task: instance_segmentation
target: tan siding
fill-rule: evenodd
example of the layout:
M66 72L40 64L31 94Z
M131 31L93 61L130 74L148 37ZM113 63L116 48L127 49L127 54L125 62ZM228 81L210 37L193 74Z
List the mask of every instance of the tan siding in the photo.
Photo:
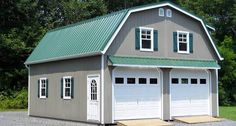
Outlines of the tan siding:
M35 65L30 66L31 71L30 90L31 90L30 99L30 115L45 117L48 117L64 119L80 121L87 121L87 74L100 74L101 59L100 55L95 57L91 57L71 60L53 62ZM70 100L65 100L61 99L61 92L60 81L63 76L74 76L74 99ZM38 91L37 80L41 77L47 77L49 81L49 93L47 99L40 99L37 97Z
M209 39L208 39L206 34L203 28L199 22L179 12L172 9L172 18L164 17L158 17L158 9L153 9L140 12L132 13L118 34L108 50L107 55L125 55L142 56L161 57L170 58L193 59L201 59L206 60L213 59L217 59L217 56L214 51ZM150 52L146 52L135 50L135 28L140 26L145 27L150 27L158 30L158 47L159 47L158 51ZM179 54L173 52L173 32L178 30L183 31L188 31L193 33L193 48L194 54Z

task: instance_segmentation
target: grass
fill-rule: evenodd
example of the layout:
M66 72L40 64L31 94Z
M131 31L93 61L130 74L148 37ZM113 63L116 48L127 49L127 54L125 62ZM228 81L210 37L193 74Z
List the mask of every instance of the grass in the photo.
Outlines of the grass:
M230 107L225 106L221 106L220 109L220 117L232 120L236 121L236 106L228 106Z
M5 112L9 111L9 112L22 111L27 111L27 109L1 109L0 107L0 112Z

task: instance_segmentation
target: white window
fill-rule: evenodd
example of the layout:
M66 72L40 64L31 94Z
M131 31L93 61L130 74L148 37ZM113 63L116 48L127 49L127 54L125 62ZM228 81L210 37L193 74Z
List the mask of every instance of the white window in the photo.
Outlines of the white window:
M140 50L143 51L153 51L153 28L146 28L140 27L140 39L141 37L140 42Z
M159 16L164 16L164 9L163 8L159 8Z
M172 17L172 11L169 9L167 9L166 12L166 17Z
M178 49L178 53L189 53L189 32L178 31L177 34Z
M97 92L98 86L97 88L97 83L95 79L94 78L91 82L91 99L92 101L96 101L97 99L97 94L98 96Z
M71 99L71 92L72 78L71 76L66 76L68 77L63 77L63 88L64 86L63 93L63 98L66 99Z
M40 95L40 98L46 98L46 92L47 88L46 83L47 85L47 79L45 78L40 78L40 93L39 91Z

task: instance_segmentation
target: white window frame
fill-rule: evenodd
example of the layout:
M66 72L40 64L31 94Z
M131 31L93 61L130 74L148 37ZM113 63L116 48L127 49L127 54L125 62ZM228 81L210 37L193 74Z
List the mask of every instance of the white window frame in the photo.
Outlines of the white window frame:
M164 8L160 8L158 9L159 15L160 16L164 17L165 15L165 13Z
M189 53L189 32L185 31L177 31L177 49L178 53L190 54ZM179 34L187 34L186 38L187 36L186 40L188 41L186 41L187 45L187 50L185 51L180 51L179 48L180 43L179 40Z
M40 87L39 85L40 91L39 92L40 94L40 96L39 94L40 98L46 98L47 88L47 78L40 78L40 84L39 82ZM45 96L42 96L42 89L44 88L45 90ZM42 88L42 83L43 79L45 82L45 87L43 87Z
M154 50L153 47L154 46L153 43L153 36L154 34L153 33L154 29L152 28L144 27L140 27L140 51L153 51ZM143 41L142 36L142 30L151 30L151 38L150 36L151 42L151 48L150 49L142 48L142 39Z
M167 9L166 12L166 17L172 17L172 10L171 9Z
M72 83L71 79L72 81L72 76L66 76L64 77L63 78L63 99L71 99ZM65 81L66 79L70 79L70 88L69 86L70 90L70 96L65 96L66 88L66 82ZM67 88L68 88L68 87L67 86Z

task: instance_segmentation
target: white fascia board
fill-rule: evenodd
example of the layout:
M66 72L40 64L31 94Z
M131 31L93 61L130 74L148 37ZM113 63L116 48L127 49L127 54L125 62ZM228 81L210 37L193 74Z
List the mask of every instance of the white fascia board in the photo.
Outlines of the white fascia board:
M50 62L54 61L65 60L77 58L79 58L91 56L101 55L103 53L99 52L94 52L90 53L78 54L80 55L76 54L77 55L64 56L60 57L45 59L46 60L41 60L29 62L26 62L23 64L28 65L42 63Z
M123 64L114 64L111 66L126 67L132 67L147 68L171 68L186 69L219 69L221 68L213 67L195 67L181 66L165 66L151 65L137 65Z
M165 6L169 6L189 16L201 22L202 25L212 45L217 55L220 60L224 60L223 59L219 53L209 33L203 21L199 18L184 10L180 9L180 8L173 5L173 4L168 3L164 3L162 4L154 5L146 7L139 8L137 9L133 9L129 10L129 11L117 29L111 38L106 46L102 52L102 54L105 54L109 47L112 43L114 39L117 35L120 30L128 18L131 13L145 10L161 7Z
M217 30L215 28L211 26L206 24L206 27L214 31Z

